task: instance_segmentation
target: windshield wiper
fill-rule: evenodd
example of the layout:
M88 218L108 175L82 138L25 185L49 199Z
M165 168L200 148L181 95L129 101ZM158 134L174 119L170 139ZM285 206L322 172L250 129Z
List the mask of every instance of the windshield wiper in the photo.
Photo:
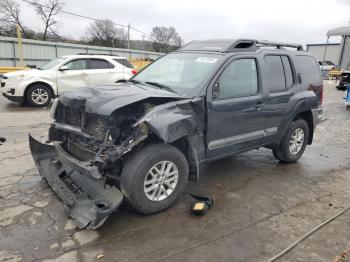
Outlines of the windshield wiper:
M144 83L155 86L161 89L164 89L171 92L176 93L173 89L168 86L155 82L147 81Z
M143 83L137 80L131 79L127 81L130 82L138 84L142 84Z

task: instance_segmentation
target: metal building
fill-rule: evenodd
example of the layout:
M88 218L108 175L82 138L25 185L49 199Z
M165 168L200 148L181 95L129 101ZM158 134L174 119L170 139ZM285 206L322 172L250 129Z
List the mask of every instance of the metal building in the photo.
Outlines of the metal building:
M327 33L327 43L328 43L329 38L333 36L341 36L342 38L341 45L340 43L340 48L339 59L337 64L340 69L349 69L350 67L350 26L345 26L347 27L341 27L329 30Z
M162 55L161 53L147 51L117 48L101 47L97 46L73 44L56 42L41 41L35 40L23 39L22 41L24 57L24 63L27 65L34 65L39 66L59 56L81 53L93 53L117 55L126 57L132 59L148 58L155 59ZM17 66L19 61L18 48L18 42L17 38L7 37L0 37L0 66Z
M331 43L327 44L307 44L306 47L307 47L307 51L314 55L318 61L323 61L323 57L325 61L330 61L337 65L339 60L340 51L340 47L341 47L340 43ZM326 50L326 53L325 58L324 56Z

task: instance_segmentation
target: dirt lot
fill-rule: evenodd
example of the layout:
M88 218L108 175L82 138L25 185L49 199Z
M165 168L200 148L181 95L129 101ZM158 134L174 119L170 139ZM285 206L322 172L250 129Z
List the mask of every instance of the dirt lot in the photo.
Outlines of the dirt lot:
M216 201L215 207L202 217L194 217L189 213L190 199L185 194L177 205L165 212L150 216L144 216L123 205L120 211L112 216L103 227L96 231L80 230L64 213L63 205L40 178L29 153L27 138L29 132L45 141L49 120L49 109L36 109L20 106L0 97L0 136L6 137L6 143L0 147L0 261L96 261L99 254L105 255L97 261L264 261L282 250L309 230L350 205L350 111L346 110L341 98L343 93L335 90L333 83L326 81L324 108L327 120L318 125L313 145L308 147L303 157L297 164L287 165L280 164L274 159L270 150L264 149L257 150L208 164L202 167L203 171L199 183L188 184L187 191L202 194L214 194ZM350 210L311 236L282 258L280 261L332 261L350 245Z

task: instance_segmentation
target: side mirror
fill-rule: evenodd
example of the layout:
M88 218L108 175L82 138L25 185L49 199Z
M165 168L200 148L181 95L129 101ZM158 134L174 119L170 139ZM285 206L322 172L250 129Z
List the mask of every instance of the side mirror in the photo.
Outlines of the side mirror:
M65 65L64 65L60 67L59 70L60 71L65 71L70 69Z
M213 99L217 99L219 96L220 92L220 88L219 81L216 81L213 86L213 91L212 89L213 95Z

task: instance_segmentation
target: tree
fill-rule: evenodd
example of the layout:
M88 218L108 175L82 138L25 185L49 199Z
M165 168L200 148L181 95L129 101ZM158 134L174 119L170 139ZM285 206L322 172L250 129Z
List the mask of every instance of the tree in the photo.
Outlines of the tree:
M61 11L64 6L64 2L60 0L48 0L46 3L42 4L37 0L33 0L36 12L38 15L40 19L44 24L44 30L42 34L42 40L46 40L49 32L54 36L58 36L58 27L59 23L58 22L55 18L60 11Z
M88 39L90 43L99 45L117 47L125 47L125 42L127 38L127 34L125 30L122 28L118 28L112 21L108 19L103 19L105 20L97 20L92 23L88 28L87 31Z
M169 52L173 50L175 46L177 47L181 46L183 41L181 37L176 31L177 30L173 27L166 27L163 26L159 27L154 27L152 30L151 34L151 38L153 41L153 47L155 51L160 52Z
M16 34L15 29L17 24L19 26L25 37L26 35L26 30L22 23L20 16L21 11L20 8L19 4L17 3L13 0L0 0L0 32L7 35L11 36L15 36Z

